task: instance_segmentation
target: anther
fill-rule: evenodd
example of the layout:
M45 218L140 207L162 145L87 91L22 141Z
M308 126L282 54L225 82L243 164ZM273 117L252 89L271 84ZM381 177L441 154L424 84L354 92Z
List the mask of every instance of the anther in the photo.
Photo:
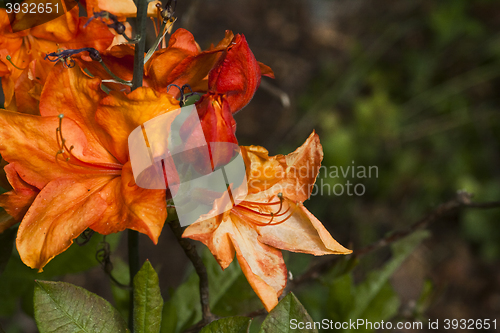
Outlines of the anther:
M184 105L188 98L194 95L198 95L198 93L194 92L190 86L189 84L185 84L181 87L175 84L169 84L167 87L167 93L172 85L173 86L180 90L180 96L179 103L181 107ZM190 91L190 93L186 94L184 93L185 89L189 89Z

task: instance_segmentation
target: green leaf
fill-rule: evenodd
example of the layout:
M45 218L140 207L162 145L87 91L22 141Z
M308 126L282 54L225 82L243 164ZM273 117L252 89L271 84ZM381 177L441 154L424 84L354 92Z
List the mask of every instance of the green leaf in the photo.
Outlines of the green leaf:
M154 269L149 261L146 261L134 278L134 333L156 333L160 332L163 303L160 290L158 276Z
M199 333L247 333L249 329L251 323L251 319L247 317L239 316L229 317L220 319L211 323L203 328Z
M82 288L63 282L36 281L34 297L35 309L35 318L40 333L60 333L83 332L93 333L97 332L104 333L111 333L128 332L125 321L116 310L104 299Z
M44 269L43 273L37 273L37 270L31 269L22 262L16 250L8 262L4 272L0 277L0 316L11 316L15 312L17 305L17 301L20 297L23 301L32 295L34 288L34 280L37 279L49 280L56 276L77 272L88 269L99 264L95 257L97 251L100 247L100 243L103 239L103 235L95 234L90 241L82 247L75 243L67 250L54 258ZM119 234L113 234L105 237L110 244L111 251L115 248L119 240ZM22 308L30 307L28 304Z
M298 323L302 323L312 325L313 321L303 306L291 291L287 296L283 298L275 308L268 314L261 327L260 333L276 333L299 332L319 332L312 326L305 326L302 329L298 327Z
M0 275L2 274L11 256L17 232L17 228L9 228L0 234Z

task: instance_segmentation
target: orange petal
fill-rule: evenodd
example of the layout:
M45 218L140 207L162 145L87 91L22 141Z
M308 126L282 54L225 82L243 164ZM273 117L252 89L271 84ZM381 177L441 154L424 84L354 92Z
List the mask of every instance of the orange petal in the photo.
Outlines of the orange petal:
M0 187L2 187L4 189L8 190L12 189L9 182L8 181L5 170L4 169L8 164L7 160L6 162L0 155Z
M78 28L78 18L79 10L78 6L74 6L71 10L60 16L43 24L32 27L30 33L33 37L46 40L57 43L71 40L77 32ZM31 25L36 23L30 18L26 23ZM16 29L19 22L13 22L13 28ZM39 15L44 19L43 15Z
M188 83L194 91L205 91L209 88L205 79L217 61L222 56L222 51L226 49L230 43L233 35L231 31L226 31L225 37L218 45L200 53L194 50L199 50L197 45L189 32L179 29L174 35L178 33L174 42L170 44L166 51L159 54L155 59L151 61L150 70L151 76L156 88L164 91L169 84L175 84L182 86Z
M261 300L268 312L278 304L278 299L286 285L287 279L287 270L282 256L281 251L262 243L258 239L258 234L256 230L232 214L233 230L229 235L232 241L236 251L238 261L248 281Z
M152 241L156 244L164 223L167 217L165 190L150 190L141 188L136 185L133 176L130 161L123 166L122 176L113 180L99 193L102 198L107 204L108 208L99 220L89 226L94 230L102 234L109 234L121 231L127 228L136 230L149 236Z
M285 179L279 185L284 189L284 196L295 201L302 202L308 199L311 193L312 189L317 177L323 156L323 150L318 135L313 131L304 144L291 153L285 156L286 170Z
M13 189L12 191L0 195L0 207L3 207L8 214L15 218L15 220L20 221L24 216L40 191L35 187L31 186L21 179L18 174L13 165L9 164L4 169L8 179Z
M229 108L228 102L223 99L219 100L214 100L213 95L205 94L196 106L203 133L205 138L200 138L201 133L197 130L198 119L192 118L193 122L188 121L183 124L180 131L182 139L185 141L187 146L192 147L198 147L200 142L207 141L209 148L207 151L203 146L198 149L192 149L184 155L186 157L185 162L192 164L198 172L203 173L203 170L212 170L212 165L215 167L227 164L234 155L234 150L229 147L222 149L220 147L216 149L209 147L220 142L225 142L237 144L237 140L235 135L236 123ZM197 134L193 136L193 132Z
M106 11L120 17L135 17L137 13L137 8L133 0L115 0L111 1L105 0L86 0L87 8L87 12L89 16L93 14L92 13L100 11ZM153 1L148 4L148 16L156 17L157 13L156 4L162 2L158 1Z
M188 31L184 29L178 29L170 36L168 48L155 52L147 66L147 74L154 80L156 87L165 87L172 82L168 81L168 76L179 63L188 57L197 55L200 51L198 46L195 41L193 35Z
M228 102L232 113L235 113L248 104L260 83L261 75L260 68L243 35L237 34L230 44L218 60L218 62L210 72L208 80L209 91L226 96Z
M106 95L100 88L100 80L96 78L92 79L85 76L79 68L65 68L61 62L54 66L47 79L41 96L40 105L40 114L43 116L56 116L62 113L65 117L74 120L84 132L89 144L89 148L84 154L96 158L102 163L116 163L116 159L109 153L107 147L103 147L100 138L106 136L103 130L96 121L96 111L99 101ZM63 127L63 132L66 132Z
M288 199L286 205L291 207L292 216L283 223L271 226L257 227L259 235L259 240L263 243L273 247L294 252L307 253L315 255L338 254L350 254L352 251L345 248L336 241L319 221L301 204L296 205Z
M285 171L282 165L274 157L270 159L268 151L264 147L258 146L242 146L240 148L246 167L246 173L248 185L248 194L256 193L267 190L284 178Z
M131 81L133 77L134 51L133 47L129 45L115 45L111 49L101 53L102 62L109 68L109 70L117 75L122 79L127 81ZM88 55L84 52L73 58L82 69L86 69L91 74L95 77L105 80L114 79L103 67L99 62L92 61ZM130 92L130 87L120 84L106 82L104 85L112 90ZM147 80L145 80L143 85L147 87L148 83Z
M18 112L36 115L40 115L39 106L40 96L48 74L53 67L53 63L42 59L41 57L36 57L22 73L15 84L15 95L17 111Z
M268 66L262 63L263 62L258 62L258 64L260 68L261 74L262 76L266 76L274 79L275 77L273 70Z
M0 211L0 234L14 225L18 223L15 219L5 212L4 211Z
M4 104L5 108L9 108L10 104L14 101L13 99L14 93L15 83L23 71L16 68L9 63L5 62L4 63L9 69L11 73L1 78L2 86L4 93L5 99ZM26 47L20 45L16 50L12 50L0 49L0 55L1 59L5 59L9 54L11 57L11 61L17 66L21 68L26 68L30 62L32 58L31 51L28 51Z
M185 230L182 237L200 241L207 246L218 262L223 269L227 268L234 258L235 251L228 235L232 230L232 222L227 213L224 220L222 222L222 215L220 216L194 223L188 226Z
M168 94L156 92L149 88L141 87L128 94L118 93L112 92L109 96L102 100L94 117L103 129L102 140L110 152L123 164L128 160L128 137L133 130L147 121L155 117L168 112L179 109L178 101Z
M317 134L314 131L308 138L304 144L291 153L285 156L281 155L269 157L266 149L258 146L242 147L242 152L248 169L247 174L249 185L249 193L257 193L260 191L267 191L261 194L263 199L275 195L281 191L285 197L297 202L302 202L308 199L310 195L320 168L323 155L323 151Z
M16 242L17 248L23 262L27 265L40 271L53 257L64 251L72 244L72 240L77 237L90 225L100 220L107 206L105 202L97 192L113 178L108 176L91 178L78 182L70 178L63 179L59 178L47 184L39 194L26 214L19 228Z
M60 149L56 140L56 130L59 126L59 117L41 117L0 110L0 153L4 159L14 166L21 178L29 184L41 189L50 181L61 177L74 176L88 172L71 166L64 162L56 163L56 154ZM63 134L67 141L68 146L73 145L72 155L89 162L95 161L103 162L89 150L87 139L78 125L70 119L64 118L63 123Z
M69 49L77 49L87 47L91 47L96 49L101 52L107 49L111 44L115 36L110 30L103 22L96 20L91 21L86 27L84 27L88 19L85 17L80 17L78 25L78 31L75 36L68 41L61 44L64 48Z

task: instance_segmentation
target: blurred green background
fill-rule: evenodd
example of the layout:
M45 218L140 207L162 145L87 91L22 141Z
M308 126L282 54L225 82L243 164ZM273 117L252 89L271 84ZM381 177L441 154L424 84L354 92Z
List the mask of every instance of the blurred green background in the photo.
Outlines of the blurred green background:
M220 41L226 29L244 34L257 59L272 67L277 79L263 78L263 84L250 104L236 115L240 145L263 145L274 155L294 151L314 129L319 133L325 154L323 165L345 169L352 166L377 167L371 178L319 176L318 193L305 203L338 241L356 251L396 230L403 230L443 202L453 198L458 189L473 193L476 201L500 200L500 2L491 0L402 1L398 0L234 0L178 0L176 27L191 30L202 49ZM364 257L356 264L340 258L332 270L310 283L300 285L294 292L315 321L325 318L337 321L361 318L373 321L388 320L399 321L496 318L500 322L500 209L487 210L461 210L431 225L428 233L420 233ZM165 317L172 326L162 328L163 332L172 332L195 323L199 314L196 279L184 255L167 228L155 248L146 237L141 238L141 258L148 258L159 271L164 298L172 300L165 305ZM23 268L14 257L0 279L0 322L6 332L36 332L30 317L30 290L35 273ZM215 313L223 316L249 313L260 308L260 303L235 265L222 273L211 256L205 255L212 282L212 301ZM108 279L99 267L83 273L64 275L59 266L66 266L55 262L48 265L43 279L55 278L80 285L107 298L125 312L127 293L114 288L110 294ZM322 258L286 253L287 266L295 277ZM122 239L112 257L117 278L126 283L125 243ZM347 195L346 181L358 186L358 193L364 188L363 195ZM95 254L98 240L76 250ZM251 329L258 327L259 317L254 322ZM172 291L183 282L181 289Z

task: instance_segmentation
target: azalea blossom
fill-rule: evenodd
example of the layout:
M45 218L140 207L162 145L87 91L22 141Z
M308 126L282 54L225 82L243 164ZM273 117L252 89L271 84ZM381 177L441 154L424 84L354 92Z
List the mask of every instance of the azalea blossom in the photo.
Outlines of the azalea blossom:
M56 52L59 48L66 49L73 49L85 47L91 47L101 51L109 47L113 41L114 35L105 24L96 20L85 26L88 19L84 17L78 17L78 5L63 14L48 22L30 27L24 26L27 20L23 18L22 13L17 14L12 21L5 9L0 9L0 75L5 98L4 106L9 109L32 114L36 113L39 98L46 76L54 64L44 59L47 53ZM20 23L24 29L19 31L14 30ZM33 24L37 22L27 22Z
M40 98L40 116L0 110L0 154L9 164L4 168L13 190L0 196L0 204L13 218L21 219L16 242L21 258L26 265L41 270L53 257L67 249L75 238L88 228L103 234L109 234L129 228L148 235L156 243L167 215L165 191L141 189L135 184L128 155L128 136L133 129L156 116L179 108L179 102L168 94L156 92L149 88L139 88L130 93L113 92L108 96L100 90L101 79L86 77L79 68L65 68L61 62L55 65L48 77Z
M348 254L352 252L335 241L319 220L301 204L308 198L317 176L323 155L322 148L317 134L313 132L303 145L294 152L285 156L279 155L270 157L266 149L258 146L240 147L247 169L248 195L236 207L226 196L216 200L215 205L226 205L225 213L209 219L202 217L184 231L183 237L201 241L208 247L220 265L224 270L232 262L235 254L244 274L268 311L275 307L287 281L287 270L280 250L320 255L333 254ZM238 197L238 189L231 189L232 195Z

